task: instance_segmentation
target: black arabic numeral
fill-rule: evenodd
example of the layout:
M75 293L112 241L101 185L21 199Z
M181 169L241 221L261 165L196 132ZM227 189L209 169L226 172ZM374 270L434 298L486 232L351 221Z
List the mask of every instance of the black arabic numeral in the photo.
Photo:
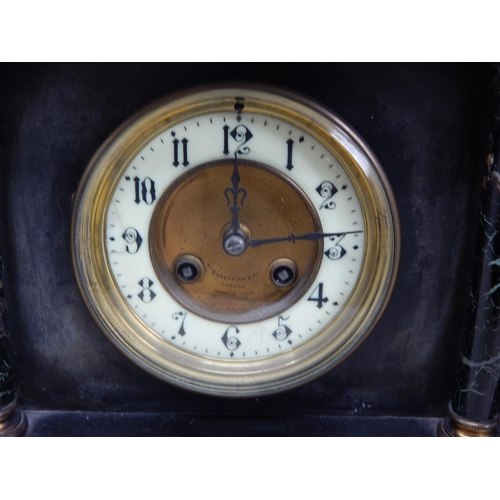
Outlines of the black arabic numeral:
M125 231L122 236L126 243L126 251L131 254L136 254L141 246L143 240L139 233L135 228L129 227Z
M174 139L173 141L174 149L174 159L173 164L176 168L179 164L179 142L182 142L182 150L183 160L182 164L185 168L189 165L188 156L188 148L187 150L188 140L185 138L180 141L178 139Z
M226 125L223 127L224 135L224 148L223 153L224 155L228 155L229 153L229 127L230 126Z
M247 146L243 147L253 136L249 129L244 125L237 125L230 133L230 134L236 142L240 144L236 152L241 155L249 154L250 148Z
M288 170L292 170L293 169L292 160L292 153L294 141L290 139L289 139L286 141L287 145L287 163L286 167Z
M231 329L234 329L235 334L238 334L240 330L235 326L232 326L228 327L221 339L223 343L228 350L232 351L235 351L241 344L241 343L238 338L234 337L235 336L231 337L229 335ZM229 355L234 356L233 352Z
M334 186L332 182L328 181L323 181L316 189L316 190L325 201L322 202L320 209L323 208L331 210L335 209L336 205L334 201L330 199L337 193L338 189Z
M332 236L329 238L334 244L334 246L324 252L327 257L332 260L337 260L343 257L347 252L339 243L345 236L345 234L338 235Z
M225 125L223 128L224 134L224 148L223 153L228 156L229 152L229 137L230 135L238 145L235 152L240 155L245 155L250 152L250 148L247 146L243 147L253 136L249 129L244 125L237 125L233 130L229 131L229 126Z
M148 277L144 278L140 281L138 283L142 288L141 292L137 296L145 303L149 303L154 299L156 295L151 289L151 287L154 283L153 280L152 282Z
M276 340L281 341L286 340L288 337L292 332L292 330L286 325L282 324L281 320L285 321L289 319L289 317L285 318L281 316L279 316L278 321L278 327L272 334L275 338ZM290 345L293 342L289 341Z
M135 203L138 204L141 202L140 193L140 180L137 176L134 178L135 188Z
M323 297L323 283L320 283L315 289L311 295L311 296L306 300L311 301L318 303L315 305L320 309L322 308L324 303L328 302L328 298L327 297ZM317 293L317 295L315 298L315 293Z
M147 177L142 181L137 177L134 178L135 188L135 203L138 204L142 201L149 205L153 204L156 198L155 182L151 178Z
M188 314L180 311L175 313L174 313L172 317L176 321L182 318L182 320L178 333L181 336L185 336L186 332L184 328L184 323L187 315Z

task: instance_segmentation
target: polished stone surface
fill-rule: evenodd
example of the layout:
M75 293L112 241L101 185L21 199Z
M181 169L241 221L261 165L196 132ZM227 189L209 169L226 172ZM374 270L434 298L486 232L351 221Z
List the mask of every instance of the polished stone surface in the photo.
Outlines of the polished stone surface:
M492 121L491 142L492 149L485 159L483 189L481 196L481 211L478 220L476 233L475 262L471 276L471 295L470 300L471 326L463 334L460 350L460 360L461 364L457 380L457 385L452 404L452 409L458 416L473 422L491 423L498 421L500 410L500 141L500 78L497 76L493 85L495 89L495 106L497 110Z
M281 414L253 418L243 415L231 415L223 416L169 413L165 414L153 413L125 412L57 412L27 411L28 427L25 436L200 436L290 436L306 436L367 437L375 436L426 437L435 437L439 419L427 418L362 417L334 416L293 416Z
M3 262L0 254L0 411L9 404L13 402L15 398L14 386L8 334L5 324L5 317L7 309L7 303L4 297L3 288Z

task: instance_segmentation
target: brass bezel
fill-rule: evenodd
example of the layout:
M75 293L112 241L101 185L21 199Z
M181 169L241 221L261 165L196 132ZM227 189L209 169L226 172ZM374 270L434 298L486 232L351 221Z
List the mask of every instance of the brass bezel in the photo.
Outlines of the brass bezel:
M218 396L257 396L287 390L319 376L345 359L369 334L386 306L395 281L399 259L399 222L394 197L381 165L369 147L342 119L315 102L294 93L270 87L228 85L215 88L195 89L170 96L154 103L134 116L115 132L94 155L84 174L75 197L72 227L72 250L75 273L81 293L96 322L115 346L135 363L155 376L187 389ZM335 318L315 337L294 349L272 357L252 360L215 360L183 351L163 340L136 316L119 291L109 267L105 243L105 221L110 199L122 172L145 144L165 129L193 116L218 111L233 111L236 102L244 103L245 111L265 114L287 121L309 133L335 155L350 177L359 197L364 214L366 237L364 264L357 283L347 303Z

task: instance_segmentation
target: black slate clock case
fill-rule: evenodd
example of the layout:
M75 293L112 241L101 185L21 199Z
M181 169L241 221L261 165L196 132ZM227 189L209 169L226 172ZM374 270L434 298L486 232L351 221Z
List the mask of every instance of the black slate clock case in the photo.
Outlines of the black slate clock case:
M492 121L494 66L487 64L234 64L218 65L196 64L3 64L0 99L1 130L0 161L0 249L4 271L3 293L7 307L2 317L9 335L0 354L9 361L2 404L7 406L16 396L18 409L27 417L27 435L434 435L453 395L460 366L460 344L475 322L470 303L470 278L475 269L476 231ZM106 138L130 116L156 98L194 85L220 83L214 75L237 74L242 81L281 86L311 97L340 115L365 139L380 160L393 187L401 218L402 241L400 269L392 299L373 333L349 359L324 376L297 389L264 398L222 399L190 393L163 383L134 366L107 341L89 315L75 283L71 261L70 236L72 196L90 158Z

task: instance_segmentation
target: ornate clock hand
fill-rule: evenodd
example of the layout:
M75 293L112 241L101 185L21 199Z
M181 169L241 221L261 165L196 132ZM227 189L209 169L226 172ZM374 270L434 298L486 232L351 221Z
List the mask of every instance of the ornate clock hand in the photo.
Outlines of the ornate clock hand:
M229 206L231 202L229 198L230 193L232 196L232 205L230 208L232 215L231 229L230 234L240 234L240 226L238 214L240 210L238 203L239 195L242 194L241 203L241 207L243 207L247 192L244 188L239 188L240 177L238 169L237 156L237 151L235 155L233 171L231 178L233 188L225 188L224 195L227 201L227 206Z
M230 228L223 240L223 247L225 252L229 255L234 256L238 256L245 252L247 245L247 239L241 228L238 215L241 208L238 203L240 193L242 195L241 202L241 207L243 207L247 193L246 189L238 187L241 180L238 169L238 164L237 159L238 151L235 153L233 171L231 178L233 188L225 188L224 195L227 201L227 206L229 206L231 202L229 195L232 195L232 206L229 207L232 214L232 219Z
M328 237L343 236L347 234L354 234L364 232L359 230L357 231L352 231L332 233L327 233L311 232L301 235L294 235L293 233L289 236L276 238L258 239L251 239L247 242L247 246L253 247L257 247L262 245L289 241L293 243L303 240L308 241L315 241L324 238Z

